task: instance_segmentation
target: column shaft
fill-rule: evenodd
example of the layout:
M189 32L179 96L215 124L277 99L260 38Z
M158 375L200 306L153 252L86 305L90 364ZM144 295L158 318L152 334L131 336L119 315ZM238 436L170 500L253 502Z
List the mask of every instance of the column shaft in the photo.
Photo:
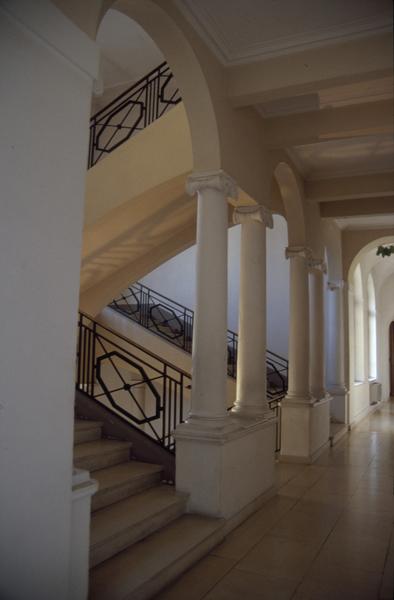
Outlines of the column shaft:
M263 207L241 207L234 212L234 222L242 224L241 239L239 323L239 329L237 361L237 384L236 401L233 411L240 414L257 416L268 412L269 408L266 396L266 225L272 227L272 216L270 211Z
M325 396L325 375L324 352L324 274L325 267L322 261L316 261L312 260L310 264L310 277L309 281L310 285L310 390L313 397L318 400Z
M307 248L296 248L287 248L286 253L287 258L290 258L290 313L289 336L289 367L287 399L292 400L306 401L310 400L309 387L309 310L308 273L307 258L310 252Z
M196 270L197 284L195 317L193 335L192 366L192 396L189 420L203 419L221 424L227 417L227 244L228 214L227 195L236 195L236 187L230 178L223 173L219 172L192 176L188 181L188 189L189 193L198 195L197 217L197 255Z

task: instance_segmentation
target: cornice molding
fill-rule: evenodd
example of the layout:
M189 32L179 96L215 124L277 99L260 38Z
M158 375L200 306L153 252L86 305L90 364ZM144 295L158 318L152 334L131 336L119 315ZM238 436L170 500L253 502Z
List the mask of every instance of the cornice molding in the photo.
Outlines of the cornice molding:
M271 229L273 228L273 218L272 211L264 206L251 205L249 206L241 206L236 208L233 212L233 220L234 224L246 224L252 222L258 222L262 224Z
M234 199L238 199L238 188L236 182L222 170L212 171L194 173L187 178L186 185L186 191L190 196L194 196L197 193L205 189L213 189L223 193L226 197L230 197Z
M174 0L180 11L202 38L210 49L224 66L233 66L273 58L286 54L300 52L320 46L346 41L358 38L392 31L392 13L386 12L373 18L367 17L353 20L343 24L334 26L317 28L307 33L278 37L271 40L240 44L236 47L233 40L224 34L220 27L220 23L200 5L192 0Z

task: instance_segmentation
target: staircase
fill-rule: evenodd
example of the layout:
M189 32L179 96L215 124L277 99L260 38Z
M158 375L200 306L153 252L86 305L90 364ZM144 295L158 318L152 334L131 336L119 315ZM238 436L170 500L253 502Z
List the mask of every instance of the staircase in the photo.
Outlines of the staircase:
M104 438L102 434L103 422L77 419L75 425L74 463L76 467L89 470L100 487L92 500L90 555L90 599L95 600L149 599L198 560L224 538L223 520L185 513L187 500L187 495L177 493L173 487L162 483L163 466L133 460L133 448L130 442Z

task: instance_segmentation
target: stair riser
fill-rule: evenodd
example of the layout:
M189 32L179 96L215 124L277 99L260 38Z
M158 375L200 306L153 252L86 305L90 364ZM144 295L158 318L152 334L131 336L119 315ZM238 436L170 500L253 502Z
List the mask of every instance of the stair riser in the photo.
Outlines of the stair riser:
M90 549L90 568L91 568L101 563L154 532L184 514L186 502L183 500L173 504L150 518L120 532L109 539Z
M85 469L89 471L93 471L112 466L119 464L123 462L127 462L130 458L130 449L122 449L110 453L104 454L100 454L77 459L73 462L76 467Z
M152 598L186 571L194 564L209 553L210 551L224 539L223 531L219 530L207 538L177 560L169 567L163 570L147 581L147 582L120 599L113 596L110 600L148 600Z
M151 487L157 484L161 481L161 473L154 473L115 487L101 491L100 490L92 497L92 512L108 506Z
M99 440L102 434L101 427L87 429L85 430L75 431L74 438L74 445L86 442Z

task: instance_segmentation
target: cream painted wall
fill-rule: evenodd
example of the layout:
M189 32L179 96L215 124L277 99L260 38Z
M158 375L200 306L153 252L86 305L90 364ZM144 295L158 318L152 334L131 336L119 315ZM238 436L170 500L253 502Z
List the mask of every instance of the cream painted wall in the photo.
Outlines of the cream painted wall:
M284 251L287 244L287 225L285 219L279 215L274 215L274 229L267 229L267 348L287 358L288 352L289 292L289 267L284 255ZM193 310L195 309L195 275L194 266L197 247L193 246L165 263L141 280L144 284ZM228 239L228 329L238 331L239 281L240 258L240 240L241 226L236 226L229 229Z
M0 421L0 597L10 599L69 600L71 504L73 433L74 373L81 241L91 88L98 61L95 45L52 5L44 0L40 2L0 0L0 66L1 126L0 158L2 192L0 202L0 269L3 283L0 287L1 324L0 373L1 388Z

